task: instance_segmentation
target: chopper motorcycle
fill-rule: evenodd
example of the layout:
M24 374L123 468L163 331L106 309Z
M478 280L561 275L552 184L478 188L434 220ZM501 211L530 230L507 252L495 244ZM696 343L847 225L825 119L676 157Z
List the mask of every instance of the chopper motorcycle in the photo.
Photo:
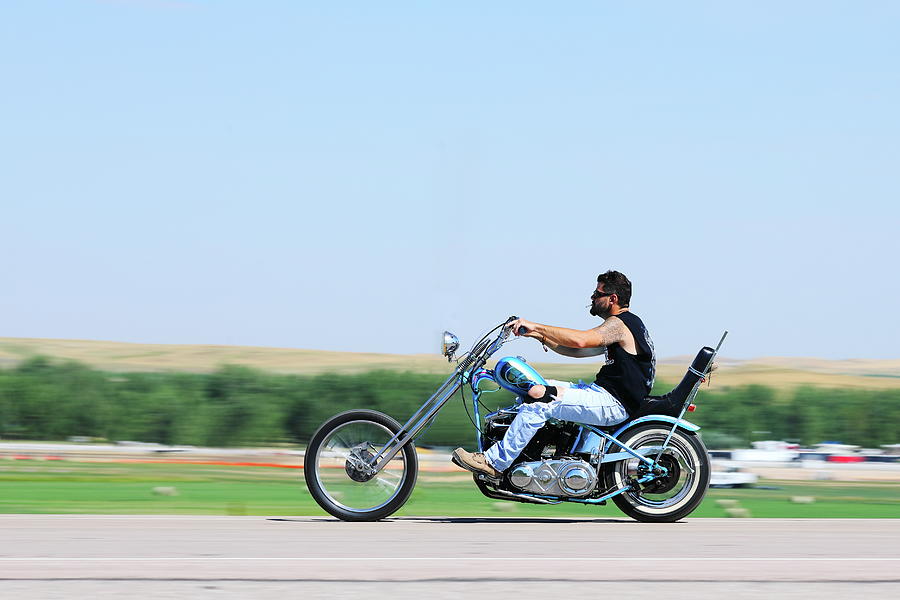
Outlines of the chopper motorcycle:
M716 348L701 348L681 382L668 394L647 397L641 404L641 412L626 422L607 427L549 419L511 466L497 478L474 472L474 483L487 498L537 504L575 503L601 505L610 499L628 516L643 522L673 522L688 516L701 502L710 483L710 458L698 432L700 428L682 417L691 409L700 385L713 369L713 361L728 332L724 333ZM402 425L390 416L373 410L351 410L332 417L313 434L304 456L304 476L309 491L318 504L331 515L346 521L375 521L391 516L408 500L417 480L418 462L414 442L429 426L454 394L470 390L477 449L481 452L503 437L531 386L546 382L522 357L502 357L491 370L486 363L510 338L514 315L488 332L466 353L458 358L455 370L430 398ZM519 395L515 404L480 416L481 396L504 389ZM457 337L445 331L441 353L451 362L460 346Z

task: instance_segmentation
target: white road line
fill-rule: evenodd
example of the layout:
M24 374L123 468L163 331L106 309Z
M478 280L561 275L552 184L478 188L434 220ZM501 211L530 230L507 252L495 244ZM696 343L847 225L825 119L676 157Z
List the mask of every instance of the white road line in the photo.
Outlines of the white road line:
M496 562L505 561L520 562L535 561L546 562L552 560L601 562L629 561L652 562L656 559L648 556L628 557L489 557L479 556L413 557L356 557L335 556L331 557L0 557L0 562L90 562L94 561L123 562L202 561L304 561L308 562L337 561L459 561L473 560ZM775 561L810 562L895 562L900 561L900 557L785 557L666 557L665 562L771 562Z

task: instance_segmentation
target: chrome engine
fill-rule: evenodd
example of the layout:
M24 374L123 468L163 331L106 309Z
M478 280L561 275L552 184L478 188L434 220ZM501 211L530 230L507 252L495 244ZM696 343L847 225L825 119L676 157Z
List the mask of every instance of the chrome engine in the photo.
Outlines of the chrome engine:
M583 460L571 459L550 459L541 461L521 463L513 467L508 476L512 485L522 490L538 494L555 496L578 497L588 495L594 488L597 481L596 471L592 466Z

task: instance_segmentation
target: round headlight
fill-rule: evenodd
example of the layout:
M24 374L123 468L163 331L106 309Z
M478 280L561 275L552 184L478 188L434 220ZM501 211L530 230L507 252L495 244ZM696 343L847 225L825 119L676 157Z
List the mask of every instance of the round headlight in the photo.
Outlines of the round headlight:
M448 331L444 331L442 342L442 354L451 360L453 356L459 347L459 340L455 335Z

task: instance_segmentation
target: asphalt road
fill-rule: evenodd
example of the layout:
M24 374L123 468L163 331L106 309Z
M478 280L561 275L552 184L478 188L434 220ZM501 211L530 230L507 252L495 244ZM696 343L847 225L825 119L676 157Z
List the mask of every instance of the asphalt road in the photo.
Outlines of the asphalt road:
M695 519L674 524L650 525L623 519L398 518L376 523L346 523L322 517L96 516L0 515L0 597L18 598L282 598L286 595L307 598L457 598L462 594L484 593L519 598L626 594L629 598L710 597L843 598L874 594L881 598L900 597L900 520L817 520Z

